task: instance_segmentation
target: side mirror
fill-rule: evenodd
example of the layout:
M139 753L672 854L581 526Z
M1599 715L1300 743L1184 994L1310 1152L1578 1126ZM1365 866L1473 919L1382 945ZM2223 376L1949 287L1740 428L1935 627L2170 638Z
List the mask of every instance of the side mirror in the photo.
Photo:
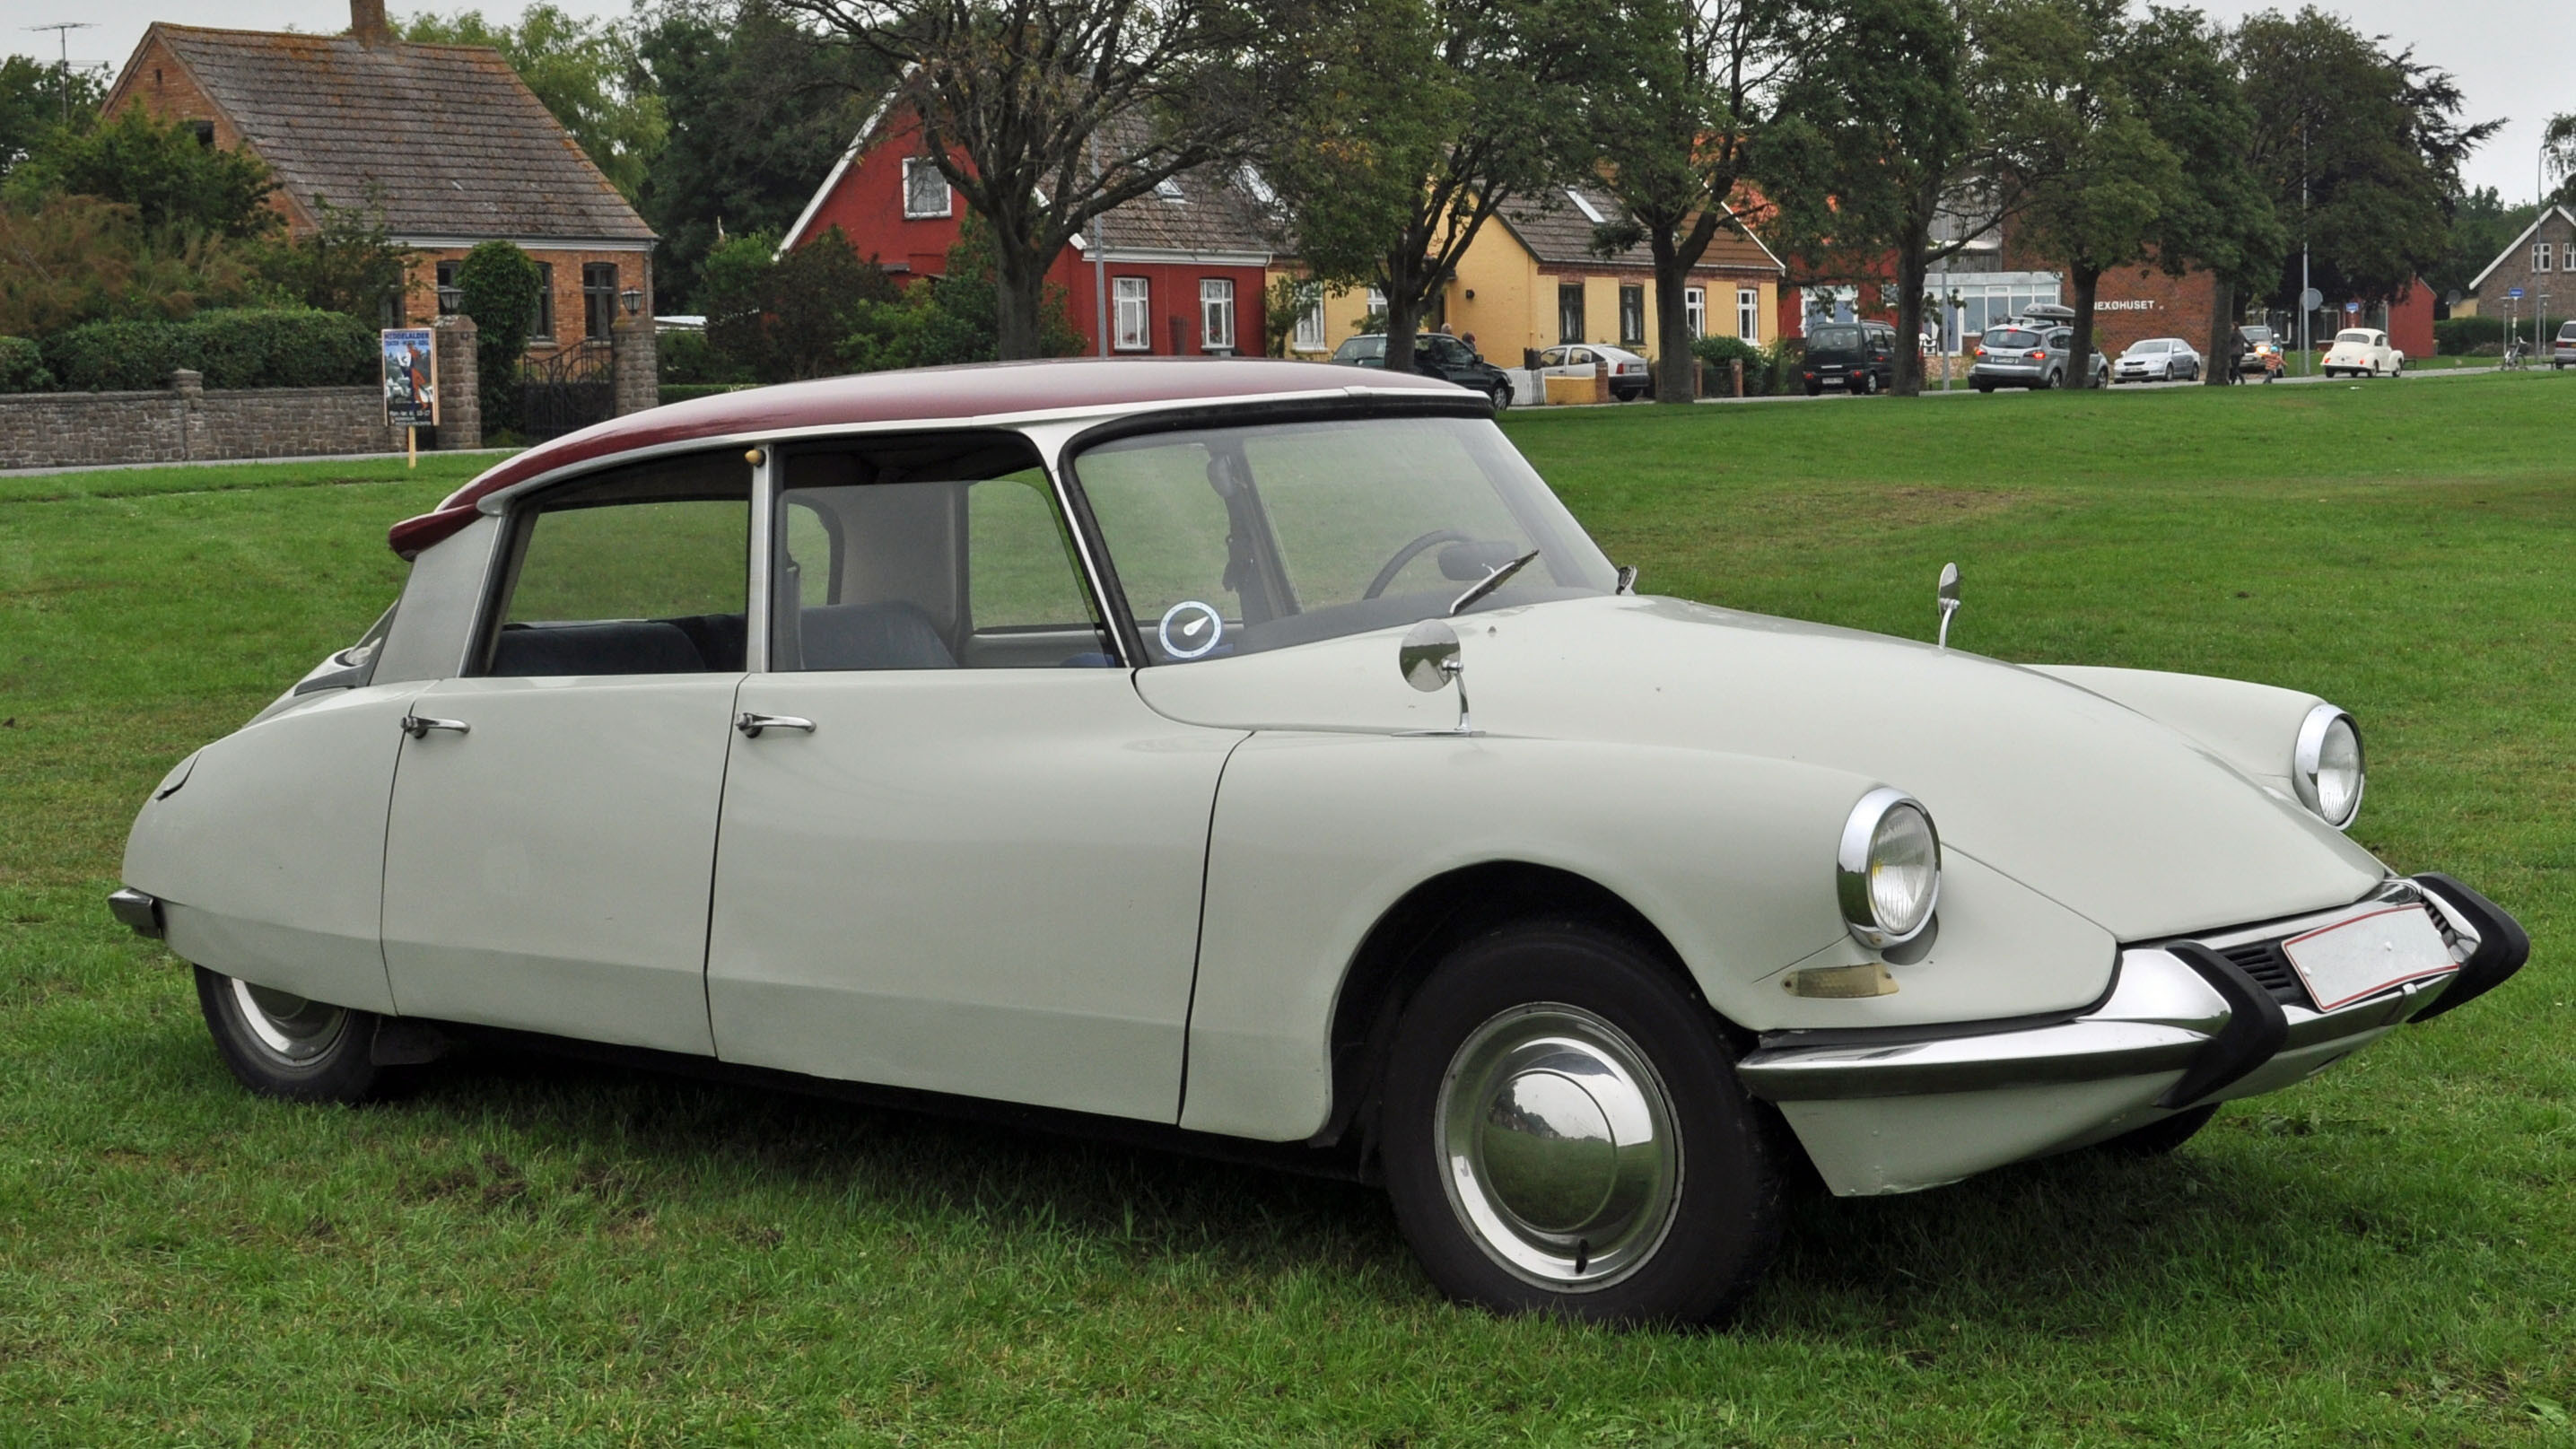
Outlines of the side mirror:
M1459 696L1459 718L1453 729L1410 732L1427 735L1471 735L1477 732L1472 728L1463 681L1463 664L1457 633L1444 620L1435 618L1418 622L1399 643L1399 669L1406 682L1419 691L1432 694L1455 683Z
M1939 577L1936 592L1939 621L1938 647L1946 649L1946 640L1952 616L1961 605L1960 572L1955 562L1946 563Z

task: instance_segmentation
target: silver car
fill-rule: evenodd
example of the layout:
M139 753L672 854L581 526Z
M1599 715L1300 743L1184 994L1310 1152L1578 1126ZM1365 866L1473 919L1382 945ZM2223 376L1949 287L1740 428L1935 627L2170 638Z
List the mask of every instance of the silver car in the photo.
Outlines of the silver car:
M1970 374L1971 385L1980 393L1989 393L1999 386L2017 386L2037 390L2065 386L2071 360L2072 328L2060 326L2037 326L2023 321L1990 329L1980 340ZM2089 357L2094 385L2107 385L2110 379L2109 367L2098 350Z
M2576 320L2563 323L2554 340L2551 354L2552 370L2559 370L2576 363Z
M2112 383L2131 382L2199 380L2204 370L2203 358L2188 342L2178 338L2151 338L2132 344L2121 356L2111 376Z

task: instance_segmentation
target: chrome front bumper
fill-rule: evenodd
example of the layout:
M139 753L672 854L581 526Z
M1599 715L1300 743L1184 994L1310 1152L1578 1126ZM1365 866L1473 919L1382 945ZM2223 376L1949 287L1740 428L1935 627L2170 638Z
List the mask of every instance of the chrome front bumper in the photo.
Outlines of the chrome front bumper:
M2314 1073L2404 1022L2447 1010L2505 980L2528 957L2529 939L2504 911L2447 876L2392 881L2369 899L2330 912L2123 949L2112 989L2098 1005L2063 1021L1840 1033L1785 1032L1768 1035L1737 1069L1748 1091L1780 1106L1838 1192L1887 1192L1936 1185L1994 1165L2100 1140L2192 1106L2275 1091ZM2294 985L2266 986L2232 958L2262 944L2404 902L2425 902L2451 943L2456 967L2442 975L2406 983L2333 1011L2315 1011Z

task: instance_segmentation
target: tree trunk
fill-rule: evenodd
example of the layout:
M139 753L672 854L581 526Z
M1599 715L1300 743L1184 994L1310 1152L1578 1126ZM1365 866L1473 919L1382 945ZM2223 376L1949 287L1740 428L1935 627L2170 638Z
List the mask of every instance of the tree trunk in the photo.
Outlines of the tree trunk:
M1902 244L1898 249L1899 319L1892 394L1907 397L1919 396L1924 388L1920 343L1924 287L1928 273L1929 227L1909 224Z
M1041 357L1040 318L1048 259L1002 243L997 236L995 250L996 356L1006 361Z
M1696 359L1689 333L1685 296L1691 264L1682 258L1669 233L1651 236L1657 313L1656 342L1656 401L1667 403L1691 404L1695 396L1694 382Z
M1386 337L1385 368L1389 373L1410 373L1414 371L1414 342L1422 311L1417 280L1408 269L1390 269L1384 280Z
M2069 272L2075 291L2073 334L2069 349L2068 374L2063 380L2064 386L2089 389L2094 386L2094 375L2090 364L2093 351L2094 317L2101 269L2070 265Z
M2237 361L2231 351L2235 325L2235 290L2232 284L2222 279L2213 279L2213 312L2202 381L2209 385L2226 385L2236 380L2233 374Z

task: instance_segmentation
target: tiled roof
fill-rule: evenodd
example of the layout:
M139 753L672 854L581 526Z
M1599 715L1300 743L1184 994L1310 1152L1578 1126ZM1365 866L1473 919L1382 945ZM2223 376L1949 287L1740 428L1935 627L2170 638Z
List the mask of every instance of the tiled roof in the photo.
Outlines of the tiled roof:
M343 208L364 204L372 182L381 185L387 230L395 236L552 238L650 242L655 235L496 51L489 48L390 42L365 47L352 37L227 30L156 24L151 29L275 174L288 195L309 210L318 195Z
M1182 172L1164 186L1113 208L1100 218L1103 243L1111 251L1135 249L1271 254L1281 250L1273 219L1242 178L1211 166Z
M1514 199L1497 208L1497 216L1534 256L1543 263L1651 267L1651 257L1642 242L1604 259L1591 249L1597 221L1622 221L1629 215L1619 202L1598 186L1551 188L1533 197ZM1781 272L1781 264L1756 241L1737 229L1725 228L1712 239L1700 263L1700 267Z

